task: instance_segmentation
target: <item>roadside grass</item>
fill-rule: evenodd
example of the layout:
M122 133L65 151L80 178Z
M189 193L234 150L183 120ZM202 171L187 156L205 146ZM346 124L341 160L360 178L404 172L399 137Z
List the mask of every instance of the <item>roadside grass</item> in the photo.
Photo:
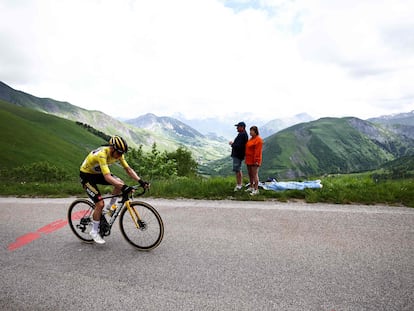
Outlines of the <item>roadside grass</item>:
M402 205L414 207L414 179L390 180L376 181L368 174L357 174L353 175L347 175L322 179L324 187L317 197L317 202L324 202L346 204L358 203L370 205L375 204L398 205Z
M210 178L194 177L184 177L151 181L151 189L146 197L174 199L179 198L217 200L264 201L272 200L281 202L285 202L298 200L310 203L359 204L371 205L378 204L414 207L414 179L388 180L375 181L368 172L364 174L336 175L321 177L322 189L289 190L283 191L260 190L259 196L251 196L243 190L234 193L235 177L214 177ZM28 182L7 181L3 179L0 184L0 196L32 197L82 197L86 196L78 181ZM106 186L101 188L101 193L110 193L112 187ZM128 183L128 178L121 177Z
M80 196L84 193L79 183L72 181L65 182L0 182L0 195L3 196L31 197L51 197L55 198L64 197L69 197L73 196L76 197Z

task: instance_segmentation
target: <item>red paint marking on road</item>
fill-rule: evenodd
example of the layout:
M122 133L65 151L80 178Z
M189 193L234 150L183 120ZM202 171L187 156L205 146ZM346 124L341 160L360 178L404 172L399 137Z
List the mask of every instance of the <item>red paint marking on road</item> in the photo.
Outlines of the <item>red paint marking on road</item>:
M8 250L11 251L12 251L25 245L39 238L40 238L41 234L37 232L33 232L35 233L29 233L22 236L18 237L14 243L12 243L8 246Z
M11 251L15 250L41 237L41 234L48 234L53 232L64 227L69 222L66 220L61 219L56 221L55 221L43 227L42 227L35 232L29 233L21 236L17 238L15 242L11 243L8 247L8 250Z
M79 211L75 213L72 214L72 220L79 220L85 216L86 216L89 211L90 210L82 210L84 211Z
M57 230L65 226L68 222L67 220L60 219L45 226L37 230L37 232L45 234L48 234Z

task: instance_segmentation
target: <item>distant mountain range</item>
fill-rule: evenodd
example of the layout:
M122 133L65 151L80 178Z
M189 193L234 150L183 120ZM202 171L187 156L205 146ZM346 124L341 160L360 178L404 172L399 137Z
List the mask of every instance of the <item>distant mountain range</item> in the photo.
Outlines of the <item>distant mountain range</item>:
M316 176L329 173L346 173L376 169L386 162L405 156L414 155L414 111L364 120L352 117L344 118L322 118L314 121L308 114L300 114L292 118L275 120L258 126L264 139L263 164L260 170L260 178L275 177L280 179ZM230 124L221 121L197 120L197 127L190 126L187 122L169 117L160 117L153 114L148 114L124 121L117 120L101 112L86 110L68 103L46 98L41 98L13 89L0 81L0 99L13 104L87 124L98 130L111 135L116 134L123 135L133 147L142 145L149 150L154 143L162 150L172 151L183 145L191 151L200 164L200 172L209 175L232 175L228 137L234 138L237 134L233 124L241 120L232 120ZM218 136L215 130L229 128L228 134Z
M388 130L394 133L402 138L414 138L414 121L413 114L414 116L414 111L409 112L397 114L368 119L369 122L380 125L384 127Z
M204 135L203 135L191 127L176 119L169 117L159 117L151 113L149 113L138 117L138 118L127 120L125 122L139 128L143 128L155 132L165 132L165 129L171 130L165 134L172 136L176 139L180 140L180 138L204 138Z
M276 119L266 122L249 117L243 116L236 120L232 120L216 118L192 119L187 119L183 116L179 114L175 117L184 123L196 129L205 135L209 135L213 137L223 137L228 140L233 139L238 134L234 125L241 121L246 122L247 130L254 125L258 126L260 132L260 136L264 138L274 134L279 131L293 125L314 120L311 116L305 113L301 113L289 118Z
M284 129L297 124L302 123L308 122L314 120L311 116L305 113L301 113L289 118L279 119L275 119L270 121L266 123L260 127L260 133L261 137L265 138L274 134Z

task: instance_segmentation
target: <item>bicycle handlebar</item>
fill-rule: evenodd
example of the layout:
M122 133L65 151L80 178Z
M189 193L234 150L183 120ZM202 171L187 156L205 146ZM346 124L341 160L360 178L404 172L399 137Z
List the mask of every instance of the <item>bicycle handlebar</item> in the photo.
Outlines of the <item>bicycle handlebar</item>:
M137 196L142 196L148 189L149 188L141 187L140 185L136 185L131 187L135 190L139 190L137 189L142 188L142 191L137 194L134 193L136 192L131 193L130 191L131 194L135 194Z
M147 190L147 188L143 187L140 186L142 185L135 185L130 187L136 190L140 188L142 188L142 191L138 193L136 193L133 191L131 191L127 193L122 193L118 196L122 196L122 202L124 202L128 200L129 198L134 196L135 193L135 196L140 196L144 195Z

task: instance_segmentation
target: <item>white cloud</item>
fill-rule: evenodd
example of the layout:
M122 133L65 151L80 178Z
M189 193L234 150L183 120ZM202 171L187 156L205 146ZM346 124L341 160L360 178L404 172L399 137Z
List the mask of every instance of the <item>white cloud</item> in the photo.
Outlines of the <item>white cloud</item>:
M414 5L402 0L369 1L278 0L258 1L178 0L132 1L82 0L46 1L10 1L0 2L0 79L11 86L41 97L50 97L90 109L101 110L114 116L133 117L149 112L161 115L172 115L177 112L189 117L197 116L234 118L237 113L247 113L268 119L306 112L315 116L338 116L351 115L363 117L414 110L414 52L413 26Z

